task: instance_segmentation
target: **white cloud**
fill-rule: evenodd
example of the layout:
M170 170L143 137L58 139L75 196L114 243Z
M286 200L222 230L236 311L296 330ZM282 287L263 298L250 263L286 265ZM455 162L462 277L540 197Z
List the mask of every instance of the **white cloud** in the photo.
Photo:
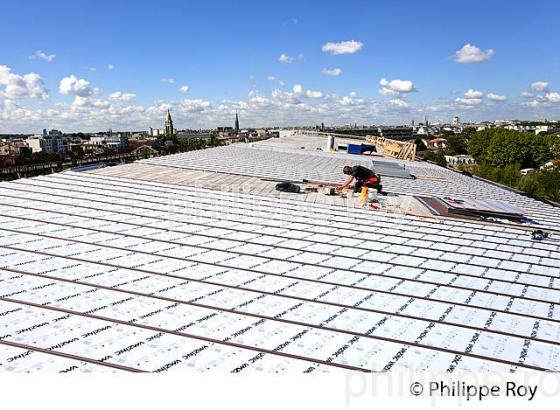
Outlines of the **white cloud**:
M314 99L322 98L324 97L324 93L320 91L317 91L307 90L305 95L309 98L316 98Z
M350 106L354 106L364 104L365 100L357 98L356 99L357 95L355 92L351 92L348 96L343 97L337 101L338 105L345 107Z
M363 109L367 104L365 99L357 98L357 94L352 91L349 95L345 96L340 99L336 101L337 106L341 107L344 112L351 112L347 109L353 109L351 110L359 109Z
M482 104L482 98L485 94L480 91L472 89L468 89L464 94L464 98L456 98L455 101L456 102L463 106L476 106ZM490 100L497 101L502 101L506 99L506 97L497 95L492 93L487 96Z
M164 83L171 84L175 84L175 79L173 78L161 78L161 82Z
M349 41L344 41L336 43L330 42L327 43L322 46L322 51L327 52L333 55L348 54L353 54L360 50L363 46L363 43L355 40L351 40Z
M93 106L90 99L88 97L84 97L76 96L72 104L75 107L86 107Z
M215 105L203 99L184 101L180 99L155 102L146 106L108 99L102 100L91 97L76 97L73 103L59 102L47 108L41 107L32 109L23 107L12 100L0 100L0 121L6 133L18 132L31 133L39 131L46 125L69 132L90 132L108 128L123 130L141 130L150 127L161 128L167 108L171 109L174 121L178 128L211 128L231 123L237 109L241 113L245 126L263 127L268 125L287 126L315 124L319 118L331 118L330 122L337 125L352 124L403 124L403 112L409 118L423 117L425 112L437 112L437 117L446 118L459 114L470 122L494 117L529 118L551 117L556 113L558 105L546 101L544 94L534 109L515 103L492 104L473 106L461 105L453 100L441 100L434 106L417 105L397 97L380 102L372 98L360 99L353 94L342 97L327 95L322 99L310 99L305 97L305 88L301 98L295 96L290 86L288 91L275 90L270 97L255 90L246 98L238 100L223 100ZM490 109L495 110L489 116Z
M64 78L60 81L59 88L59 93L66 95L74 95L82 97L90 96L96 93L97 89L91 89L90 82L84 79L79 79L74 75L69 76Z
M480 98L456 98L455 101L462 105L471 106L481 105L482 101Z
M546 94L546 99L550 102L551 102L555 103L560 102L560 93L556 92L551 92Z
M261 94L260 93L260 92L256 90L252 90L247 94L250 98L249 102L253 104L254 104L255 107L260 107L262 108L270 105L270 100Z
M439 99L431 106L429 102L417 104L405 96L415 88L413 82L384 80L381 84L395 95L388 98L360 98L355 91L337 95L319 87L313 88L306 82L292 82L290 86L279 87L273 91L259 91L254 84L247 97L216 102L204 99L181 99L189 95L176 93L176 100L157 100L152 104L142 105L137 103L131 92L111 90L105 98L95 97L95 91L91 90L90 95L75 95L80 80L76 78L72 87L73 98L49 104L30 102L33 108L24 106L28 101L7 100L0 95L0 122L5 133L20 132L30 133L40 131L46 125L69 132L89 132L107 128L123 130L141 130L150 127L161 128L167 108L171 109L174 121L178 128L210 128L231 123L237 109L241 114L245 125L249 127L277 126L281 127L314 124L322 118L330 118L329 122L337 125L350 124L403 124L403 118L422 118L426 112L438 112L436 118L445 118L460 114L467 122L496 118L550 118L557 114L560 97L559 93L534 93L538 96L527 100L524 106L521 102L495 102L493 92L479 98L465 98L465 89L452 97ZM171 88L176 91L182 84L177 82ZM93 85L88 82L86 88L92 89ZM5 88L0 84L0 94ZM1 78L6 78L6 69ZM278 84L276 78L271 84Z
M534 108L535 108L540 105L540 103L537 99L522 103L522 105L527 106Z
M480 98L484 96L484 95L485 94L480 91L470 89L463 95L467 98Z
M379 83L381 87L380 91L379 89L380 94L387 96L397 96L403 93L407 93L411 92L415 90L414 85L411 81L407 80L395 80L389 81L383 77Z
M48 93L40 76L34 73L30 73L23 75L14 74L8 66L0 65L0 86L4 86L4 90L0 91L0 95L8 99L13 100L23 98L33 98L48 99Z
M525 98L530 98L534 97L534 94L533 94L529 92L523 92L522 91L521 96Z
M201 99L185 99L180 102L179 112L184 113L199 113L203 112L211 107L211 102Z
M283 53L279 56L278 60L279 62L287 64L291 63L294 61L294 57L288 55L284 53Z
M343 71L339 68L335 68L329 69L325 68L320 72L324 75L331 76L340 76L342 72Z
M107 109L110 107L110 103L106 101L99 99L93 99L89 97L84 97L76 95L71 107L78 109L88 108L88 109L92 108L97 109Z
M494 54L494 49L488 49L484 51L479 48L471 44L467 44L460 49L461 50L456 51L454 59L456 62L464 64L475 63L479 63L491 59Z
M397 98L389 101L389 104L401 108L408 108L409 106L409 104L405 101L399 98Z
M113 93L109 94L109 99L115 101L120 101L129 102L133 100L136 96L136 94L132 93L125 93L118 91Z
M34 54L35 55L30 56L31 59L40 59L47 62L51 62L55 59L56 55L54 54L48 54L41 50L37 50Z
M267 80L271 81L275 81L276 79L276 77L271 75L269 75L268 77L267 75Z
M116 67L112 64L108 64L107 67L108 70L112 70Z
M506 101L507 99L507 97L502 95L498 95L493 93L489 93L488 95L487 93L487 98L493 101L499 102Z
M548 86L550 85L546 82L541 81L537 81L532 83L531 86L532 89L539 92L544 92L548 91Z
M287 106L292 104L296 104L300 102L297 97L301 96L301 91L296 85L295 89L300 91L298 92L288 92L277 89L273 90L271 94L272 98L276 103L285 105Z
M180 92L183 93L187 93L189 90L190 89L189 86L186 85L182 85L179 89Z

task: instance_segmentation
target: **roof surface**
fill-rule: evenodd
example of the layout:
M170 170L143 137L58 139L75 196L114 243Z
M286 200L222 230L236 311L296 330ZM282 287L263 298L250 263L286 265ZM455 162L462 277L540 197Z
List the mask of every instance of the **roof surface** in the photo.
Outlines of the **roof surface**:
M544 241L532 241L528 226L359 209L351 200L314 194L276 193L272 179L299 179L308 177L340 182L340 165L368 162L369 158L317 151L322 138L297 136L270 140L250 146L239 144L80 173L70 172L0 183L0 371L111 372L134 371L319 372L343 370L522 371L560 369L560 253L555 235ZM374 157L392 167L406 166L417 179L384 176L384 189L396 194L447 195L501 200L524 209L529 219L542 228L554 228L560 221L559 209L481 181L426 163L396 161Z

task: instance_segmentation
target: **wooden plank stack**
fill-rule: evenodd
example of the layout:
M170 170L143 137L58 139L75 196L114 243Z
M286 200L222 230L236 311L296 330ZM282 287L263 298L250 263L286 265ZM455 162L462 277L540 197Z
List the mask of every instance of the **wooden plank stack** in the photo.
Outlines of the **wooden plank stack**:
M406 142L393 140L378 136L371 136L366 136L366 141L371 143L375 145L377 150L384 155L389 156L393 158L405 160L410 160L414 161L416 153L416 144L413 142Z

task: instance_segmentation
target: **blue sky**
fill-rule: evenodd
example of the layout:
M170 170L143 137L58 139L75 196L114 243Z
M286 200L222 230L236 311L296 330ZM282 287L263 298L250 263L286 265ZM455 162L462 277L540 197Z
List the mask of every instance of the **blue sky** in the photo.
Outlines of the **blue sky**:
M36 132L45 127L57 127L69 131L160 128L164 112L170 107L178 128L229 125L237 109L244 126L273 126L309 124L404 123L425 118L448 120L455 114L466 120L560 118L560 58L557 25L560 3L556 1L359 1L204 1L9 1L2 5L0 64L0 132Z

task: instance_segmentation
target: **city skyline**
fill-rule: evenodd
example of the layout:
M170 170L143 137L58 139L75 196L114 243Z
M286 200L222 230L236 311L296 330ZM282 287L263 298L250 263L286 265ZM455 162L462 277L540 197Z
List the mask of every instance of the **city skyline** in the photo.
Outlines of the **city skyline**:
M437 1L422 5L403 0L399 13L391 2L324 2L313 4L283 2L282 7L252 2L235 3L215 1L203 4L168 1L159 4L116 2L84 2L77 11L69 2L57 2L58 7L30 0L26 9L10 4L3 5L5 18L0 33L11 40L0 49L0 133L35 133L44 128L64 129L69 132L160 127L167 110L171 110L176 128L210 128L231 124L237 111L245 126L306 125L323 122L327 125L408 123L428 118L449 120L456 115L465 121L500 119L558 119L560 111L560 62L552 28L560 6L551 1L522 2L511 8L504 2L469 2L469 7Z

